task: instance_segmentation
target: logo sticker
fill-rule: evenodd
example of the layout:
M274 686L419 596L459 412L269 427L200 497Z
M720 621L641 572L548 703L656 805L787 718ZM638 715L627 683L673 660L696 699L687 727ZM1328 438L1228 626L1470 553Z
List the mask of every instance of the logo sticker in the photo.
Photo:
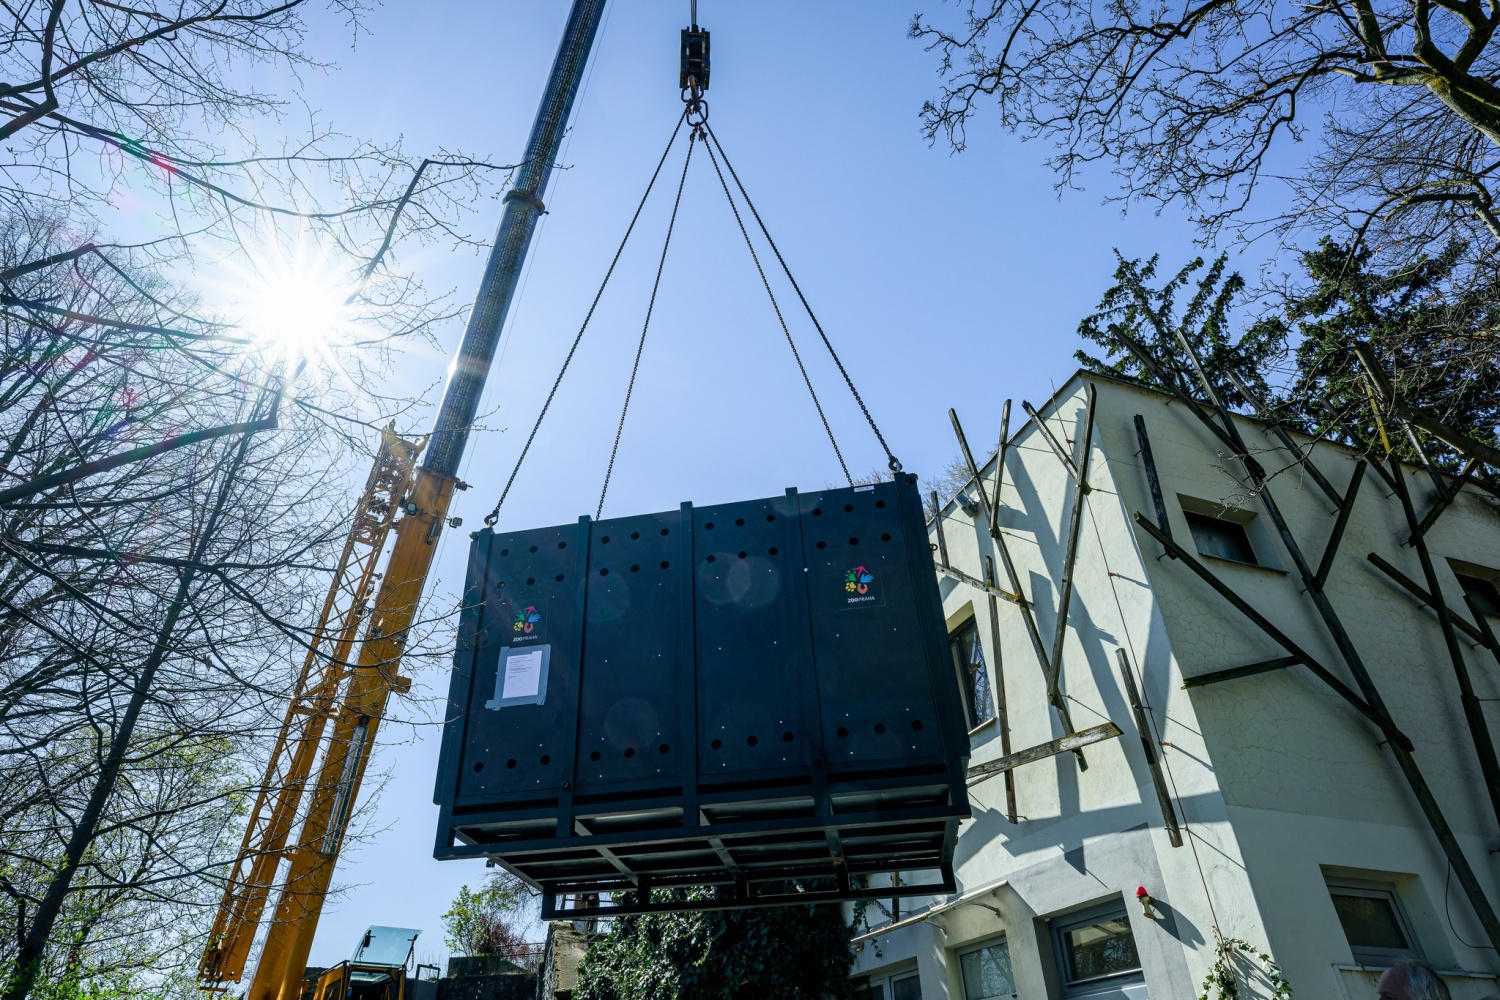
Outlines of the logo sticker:
M528 635L532 633L541 620L541 614L533 604L517 612L513 625L513 631Z
M845 571L843 579L843 587L845 595L845 607L873 606L883 604L883 597L876 585L875 575L867 567L860 565Z

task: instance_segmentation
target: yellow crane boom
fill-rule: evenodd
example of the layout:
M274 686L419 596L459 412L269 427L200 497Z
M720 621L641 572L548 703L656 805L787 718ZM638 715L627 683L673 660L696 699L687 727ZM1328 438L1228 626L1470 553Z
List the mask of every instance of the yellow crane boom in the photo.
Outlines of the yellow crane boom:
M258 924L273 887L328 720L333 717L341 688L349 676L350 656L377 580L377 565L409 483L421 444L404 440L386 428L362 495L354 509L352 525L339 559L261 783L199 967L199 980L206 984L240 982Z
M505 209L420 468L412 470L418 446L382 438L382 454L389 445L402 453L406 478L391 477L379 501L396 521L382 520L379 546L350 540L314 635L334 636L330 657L310 651L279 738L200 967L200 984L211 990L240 980L261 916L284 859L290 864L247 996L248 1000L297 1000L321 911L389 696L410 686L397 670L458 482L457 471L538 220L545 209L542 200L603 14L606 0L574 0L521 164L505 200ZM376 561L388 531L397 535L351 670L347 666ZM305 787L330 717L332 721L295 846L287 848ZM345 578L364 580L359 601L348 602Z

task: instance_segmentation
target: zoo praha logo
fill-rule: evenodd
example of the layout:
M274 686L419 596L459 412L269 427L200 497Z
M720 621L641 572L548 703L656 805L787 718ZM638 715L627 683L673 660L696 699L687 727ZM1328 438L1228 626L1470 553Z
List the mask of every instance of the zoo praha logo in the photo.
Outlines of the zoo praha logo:
M513 625L513 631L527 635L530 635L541 621L541 615L535 606L529 606L517 612Z
M876 587L874 574L863 565L847 570L844 575L845 607L878 604L884 603Z

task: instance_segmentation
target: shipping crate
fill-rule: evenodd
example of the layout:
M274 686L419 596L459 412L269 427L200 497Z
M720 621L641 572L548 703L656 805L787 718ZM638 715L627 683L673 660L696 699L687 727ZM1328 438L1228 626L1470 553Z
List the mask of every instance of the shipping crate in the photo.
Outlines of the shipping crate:
M900 481L704 507L512 532L480 531L474 536L435 796L440 812L436 858L489 858L543 889L545 916L555 915L565 895L588 912L754 905L951 891L956 826L970 814L964 779L969 747L915 476ZM707 886L715 893L655 893L651 890Z

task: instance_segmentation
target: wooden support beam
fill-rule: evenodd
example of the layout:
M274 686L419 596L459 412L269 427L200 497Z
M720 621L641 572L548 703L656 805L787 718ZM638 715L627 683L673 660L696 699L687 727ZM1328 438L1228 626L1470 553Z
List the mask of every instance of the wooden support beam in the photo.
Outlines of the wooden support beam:
M1461 646L1458 642L1451 613L1439 596L1439 584L1432 558L1421 532L1399 459L1391 459L1391 470L1432 600L1430 606L1437 617L1460 691L1460 699L1476 755L1496 819L1500 821L1500 764L1481 704L1475 692Z
M1420 602L1435 611L1441 601L1377 553L1370 552L1367 559ZM1454 626L1481 645L1489 646L1489 642L1479 629L1465 620L1455 615L1444 606L1449 619Z
M1342 506L1346 500L1332 485L1302 449L1237 374L1227 369L1225 373L1243 398L1287 451L1296 456L1298 463L1333 503L1337 509Z
M1229 668L1184 678L1182 687L1186 689L1200 687L1219 682L1273 671L1301 664L1302 660L1295 656L1284 656L1237 667Z
M1013 604L1020 604L1018 595L1008 592L977 579L950 566L939 566L938 569L941 574L982 591L992 597L1000 597Z
M967 776L970 787L997 773L1009 771L1020 766L1042 760L1070 750L1075 751L1085 746L1121 736L1122 732L1114 723L1107 722L1079 732L1074 732L1060 738L986 762L970 767Z
M996 471L994 497L989 524L989 531L992 536L999 532L998 516L1002 503L1002 492L1008 443L1008 434L1012 400L1008 399L1003 404L1001 426L996 454Z
M1213 400L1225 432L1237 448L1237 455L1252 480L1258 498L1296 566L1302 583L1329 634L1360 690L1361 702L1391 739L1392 754L1487 937L1493 947L1500 950L1500 919L1412 754L1412 746L1399 731L1358 650L1328 598L1315 584L1315 577L1276 502L1263 468L1249 453L1232 418L1218 400L1190 344L1179 333L1179 344L1192 361L1206 394ZM1459 442L1447 442L1466 455L1500 465L1500 450L1459 436L1460 442L1467 442L1468 451ZM1381 377L1366 347L1362 359L1374 380ZM1397 413L1417 424L1420 414ZM1302 657L1311 670L1315 668L1312 660Z
M1407 545L1414 544L1417 536L1425 536L1441 515L1457 498L1479 465L1477 459L1470 458L1458 475L1450 488L1446 487L1440 489L1438 498L1419 524L1414 534L1408 538Z
M1356 465L1347 491L1340 502L1337 516L1314 579L1315 586L1320 591L1324 588L1350 517L1367 465L1364 460L1360 460Z
M938 541L939 567L947 571L950 567L943 524L943 512L941 503L936 490L930 492L930 496L934 509L934 526Z
M1150 521L1137 511L1135 521L1165 546L1172 550L1183 563L1293 657L1303 664L1386 735L1394 743L1403 747L1409 751L1412 747L1410 740L1387 718L1378 713L1357 694L1335 676L1314 657L1282 632L1193 556L1175 542L1162 536Z
M1073 576L1081 528L1081 522L1088 489L1087 478L1092 450L1091 445L1095 420L1097 393L1092 383L1087 383L1084 428L1078 444L1079 454L1073 466L1075 478L1069 525L1059 586L1059 596L1051 649L1048 688L1050 698L1058 698L1062 654L1073 589Z
M1138 732L1171 845L1175 848L1183 845L1182 835L1157 749L1157 743L1148 724L1144 706L1137 687L1132 669L1124 650L1116 647L1117 661L1127 697Z
M1073 476L1078 474L1073 461L1044 420L1028 401L1023 400L1023 408L1035 423L1053 452Z
M988 606L993 657L994 687L997 717L1002 754L1007 756L1012 752L1007 700L1004 678L1002 650L998 619L998 608L993 593L989 598ZM1008 820L1013 825L1018 822L1018 816L1015 785L1013 773L1008 770L1005 774L1005 782ZM985 577L992 587L996 581L993 559L985 556Z
M1008 582L1014 591L1015 603L1021 609L1024 624L1045 680L1051 678L1052 672L1030 603L1026 599L1002 532L998 528L998 499L1001 482L997 476L996 512L992 518L991 538L1007 573ZM1066 702L1049 687L1048 700L1066 731L1073 732L1074 728ZM947 568L946 547L939 519L938 526L939 544L944 564ZM950 409L950 416L962 445L964 438L956 414ZM1080 770L1087 770L1087 762L1080 748L1075 754ZM978 470L974 468L971 454L964 448L971 475L978 479ZM1004 448L1002 438L1002 448L997 457L1003 472Z
M1140 456L1144 466L1159 528L1170 538L1172 534L1149 437L1145 425L1143 416L1135 413L1133 421L1137 436Z

